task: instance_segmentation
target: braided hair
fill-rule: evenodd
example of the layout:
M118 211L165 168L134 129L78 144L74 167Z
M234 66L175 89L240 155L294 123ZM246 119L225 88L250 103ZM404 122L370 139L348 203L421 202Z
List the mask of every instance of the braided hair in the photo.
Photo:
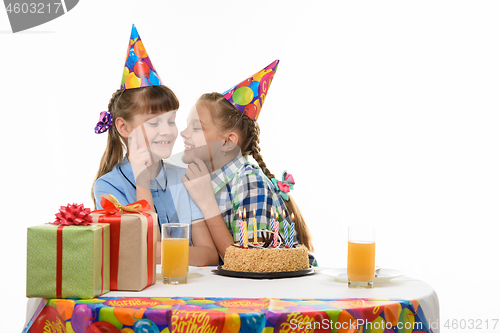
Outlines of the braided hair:
M275 178L274 174L269 170L261 155L260 142L260 128L257 122L244 115L238 110L221 94L216 92L203 94L198 101L208 108L214 122L223 136L233 128L239 135L238 145L239 145L243 156L252 156L264 173L269 179ZM289 200L285 202L287 208L290 213L294 213L297 233L300 240L311 252L314 251L310 233L300 210L293 198L289 194Z

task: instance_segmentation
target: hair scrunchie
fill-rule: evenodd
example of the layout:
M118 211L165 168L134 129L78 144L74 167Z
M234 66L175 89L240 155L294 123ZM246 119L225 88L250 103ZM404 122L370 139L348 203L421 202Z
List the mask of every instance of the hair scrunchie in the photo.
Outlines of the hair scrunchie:
M105 132L109 129L113 122L113 118L111 114L107 111L101 111L99 120L94 129L96 134L100 134Z
M295 183L292 174L287 173L285 169L282 175L282 180L280 181L275 178L270 179L274 185L275 188L282 198L287 201L289 200L289 196L288 194L292 189L293 191Z

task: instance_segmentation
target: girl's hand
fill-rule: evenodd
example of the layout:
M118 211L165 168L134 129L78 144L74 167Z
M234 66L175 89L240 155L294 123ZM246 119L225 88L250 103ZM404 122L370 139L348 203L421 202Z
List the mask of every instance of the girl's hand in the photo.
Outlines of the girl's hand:
M204 162L200 159L195 157L194 162L190 164L186 170L186 176L182 177L182 180L191 197L201 210L203 214L205 221L207 227L219 254L224 257L226 249L233 244L233 237L229 231L223 219L213 191L210 174ZM195 237L195 227L193 224L193 241L200 239L206 239L205 235L201 234ZM206 255L211 251L205 250ZM197 229L202 229L200 225Z
M200 158L195 157L192 164L191 162L185 172L186 176L182 177L183 182L190 195L193 200L201 210L205 219L218 215L220 213L214 194L210 174L204 162Z
M151 174L149 169L153 163L151 156L150 150L147 146L141 126L134 129L129 137L128 148L128 158L131 165L136 182L136 186L149 189L150 185Z

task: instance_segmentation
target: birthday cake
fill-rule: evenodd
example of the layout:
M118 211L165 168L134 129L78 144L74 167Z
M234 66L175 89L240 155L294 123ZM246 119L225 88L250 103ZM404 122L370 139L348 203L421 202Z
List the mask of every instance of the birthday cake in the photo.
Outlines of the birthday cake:
M226 249L224 260L224 264L222 268L229 271L266 273L277 272L289 272L309 269L308 249L302 245L289 243L289 247L285 247L285 242L280 241L284 238L279 234L279 243L272 243L272 232L262 229L264 238L262 242L254 243L248 243L246 248L239 243L236 243Z

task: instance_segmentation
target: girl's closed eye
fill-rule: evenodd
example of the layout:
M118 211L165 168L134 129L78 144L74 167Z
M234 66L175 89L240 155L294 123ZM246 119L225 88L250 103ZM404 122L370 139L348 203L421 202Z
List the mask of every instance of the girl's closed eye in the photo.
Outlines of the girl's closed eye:
M193 123L193 129L196 130L203 130L202 126L200 121L197 121Z
M175 117L168 120L168 125L171 126L176 126L176 121Z
M159 120L158 117L152 117L148 119L146 117L146 119L145 123L150 126L153 127L157 126L159 124Z

